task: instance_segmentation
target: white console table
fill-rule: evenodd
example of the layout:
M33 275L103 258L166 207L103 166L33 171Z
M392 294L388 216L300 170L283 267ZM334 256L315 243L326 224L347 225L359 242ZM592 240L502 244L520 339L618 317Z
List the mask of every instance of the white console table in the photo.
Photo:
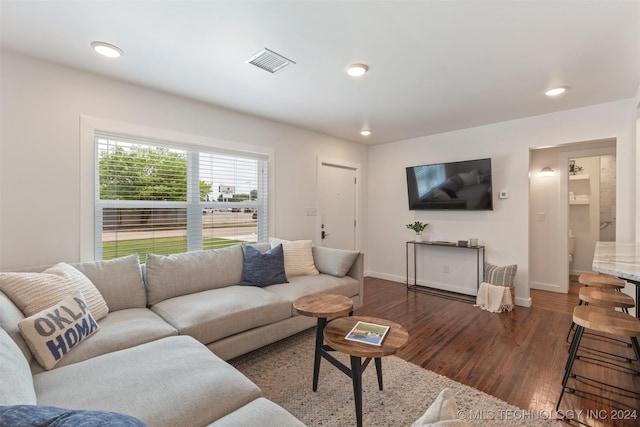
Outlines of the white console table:
M451 242L429 241L406 241L406 282L407 290L419 290L420 286L417 285L417 248L421 246L457 248L463 250L472 250L476 252L476 262L477 284L477 289L484 278L485 250L485 246L459 246L455 243ZM413 284L410 283L409 278L410 248L411 246L413 250Z

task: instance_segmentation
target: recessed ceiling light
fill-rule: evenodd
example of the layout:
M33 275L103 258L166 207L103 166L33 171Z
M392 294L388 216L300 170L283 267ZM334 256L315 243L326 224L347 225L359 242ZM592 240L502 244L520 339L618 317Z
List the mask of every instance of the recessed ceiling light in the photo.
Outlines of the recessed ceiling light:
M368 66L364 64L352 64L354 65L350 65L347 69L347 73L351 76L355 77L359 77L365 74L368 70Z
M368 129L364 129L360 131L360 134L363 136L370 136L372 133L372 131Z
M553 97L553 96L557 96L563 94L567 89L566 85L562 87L559 87L550 89L545 92L545 95Z
M99 54L111 58L117 58L123 55L123 51L116 46L105 42L95 41L91 43L91 47Z

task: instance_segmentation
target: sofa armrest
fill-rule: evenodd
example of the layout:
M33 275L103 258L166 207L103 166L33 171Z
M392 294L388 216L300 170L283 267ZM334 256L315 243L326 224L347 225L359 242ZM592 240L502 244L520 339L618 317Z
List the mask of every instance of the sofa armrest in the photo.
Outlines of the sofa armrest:
M347 273L347 276L353 277L354 279L358 280L359 284L359 304L353 308L355 309L359 308L363 305L364 289L364 253L360 252L357 257L355 261Z

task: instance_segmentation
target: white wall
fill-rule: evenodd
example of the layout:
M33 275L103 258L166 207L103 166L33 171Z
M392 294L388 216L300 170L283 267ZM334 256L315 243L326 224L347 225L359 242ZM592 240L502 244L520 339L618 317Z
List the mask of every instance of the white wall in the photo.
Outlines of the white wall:
M271 147L275 152L275 222L272 234L288 239L300 238L313 239L315 232L315 218L306 216L306 208L316 206L316 157L323 157L343 160L362 166L362 188L360 212L366 212L367 150L364 146L241 113L71 69L8 52L2 52L1 95L0 197L0 270L46 265L61 261L77 261L80 256L80 176L93 166L80 163L79 125L81 115L151 127L233 142ZM358 221L366 230L366 215L362 214ZM366 234L359 243L359 247L366 248Z
M400 282L405 281L405 243L412 235L403 225L415 219L431 223L427 238L452 241L477 237L487 248L487 261L498 265L517 264L516 303L529 306L530 252L529 223L529 178L530 148L561 145L574 142L616 138L618 160L618 235L624 235L632 242L635 238L635 127L635 104L632 99L557 113L510 121L371 147L369 151L369 229L368 274ZM459 212L409 211L407 205L405 166L479 158L491 157L493 170L494 210L487 212ZM552 251L543 253L553 269L553 262L566 261L567 241L563 233L553 245L561 249L556 253ZM497 191L509 190L510 198L502 200L497 198ZM551 209L546 221L553 223L558 220ZM559 246L559 241L564 241L564 251Z

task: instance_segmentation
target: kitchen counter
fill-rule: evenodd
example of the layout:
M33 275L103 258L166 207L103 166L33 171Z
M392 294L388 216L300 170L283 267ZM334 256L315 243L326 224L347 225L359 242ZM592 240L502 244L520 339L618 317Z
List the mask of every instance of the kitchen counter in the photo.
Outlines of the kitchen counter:
M623 279L635 286L635 300L637 305L640 300L640 243L634 242L597 242L593 259L592 268L596 272L613 275ZM639 313L636 306L636 318Z

